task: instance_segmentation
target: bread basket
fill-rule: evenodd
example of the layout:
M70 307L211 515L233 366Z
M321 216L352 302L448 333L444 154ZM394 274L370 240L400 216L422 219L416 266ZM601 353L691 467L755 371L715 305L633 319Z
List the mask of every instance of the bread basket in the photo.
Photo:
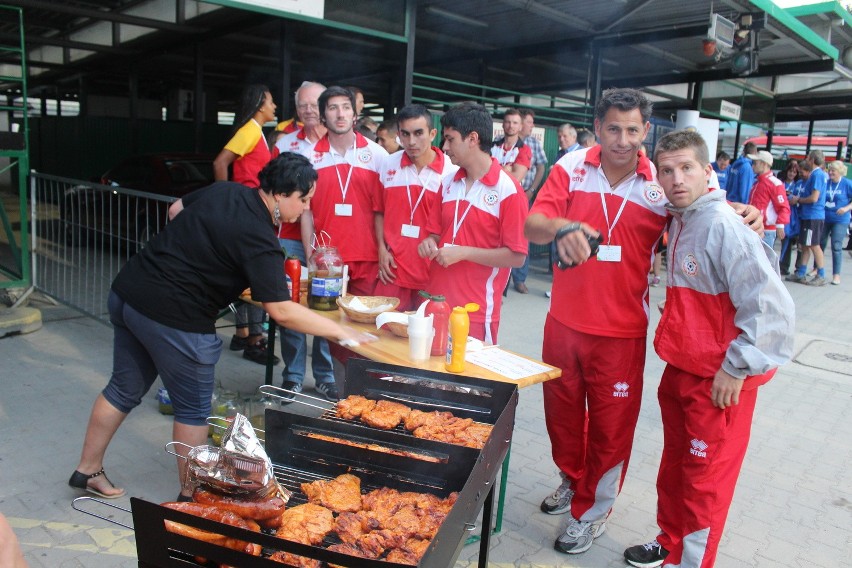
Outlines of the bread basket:
M394 297L380 296L354 296L348 295L337 298L337 304L351 321L359 323L375 323L377 316L381 313L395 310L399 304L400 300ZM356 310L350 307L350 303L357 297L370 311L365 312ZM377 308L386 305L385 309L373 311Z
M383 328L387 328L392 334L398 337L404 338L408 338L408 326L407 322L405 323L393 322L388 322L384 324ZM405 314L410 315L416 312L411 311L409 312L405 312Z

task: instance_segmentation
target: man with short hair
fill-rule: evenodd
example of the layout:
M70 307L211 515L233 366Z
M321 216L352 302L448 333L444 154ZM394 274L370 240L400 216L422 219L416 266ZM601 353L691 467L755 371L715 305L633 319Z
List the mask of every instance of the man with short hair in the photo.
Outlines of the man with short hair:
M311 157L312 164L318 173L317 188L310 209L316 234L323 235L321 241L337 248L342 259L349 269L348 293L355 295L372 295L378 276L378 253L376 245L376 212L380 211L382 186L378 174L388 155L383 148L354 131L355 111L355 95L344 87L334 86L325 90L318 99L320 117L328 133L315 144ZM330 400L336 402L338 393L335 383L322 383L322 389L318 384L317 391Z
M429 236L420 243L418 250L420 256L431 260L429 290L432 294L443 294L450 306L463 306L471 301L479 304L480 310L470 313L470 336L496 345L503 290L508 282L511 267L522 265L529 245L523 235L524 219L528 210L527 201L517 180L510 176L490 154L493 122L486 108L474 102L465 102L451 108L441 119L445 154L460 168L457 173L444 179L441 207L435 210L427 229Z
M530 109L521 109L522 122L521 137L525 145L530 148L532 157L530 168L522 179L521 184L529 203L531 204L535 190L539 187L548 163L547 158L541 144L532 134L534 127L534 112ZM522 267L513 268L511 272L515 290L522 294L527 294L529 291L525 283L529 269L529 253Z
M505 111L503 122L503 137L495 141L491 149L491 155L496 158L499 164L505 171L519 182L521 182L529 169L532 158L531 150L524 142L520 135L522 127L522 116L517 109L510 108Z
M379 124L376 130L376 142L386 150L389 154L393 154L403 148L402 147L399 142L398 133L398 128L397 121L393 120L388 120Z
M563 370L561 377L543 384L545 418L554 460L563 479L558 489L541 503L542 511L549 514L571 513L565 530L555 541L556 550L570 554L586 552L605 529L605 522L625 479L642 395L648 316L648 278L655 247L663 232L667 217L665 196L655 178L654 166L640 149L650 128L651 102L635 89L610 89L603 92L596 104L594 126L600 145L570 153L554 165L525 222L525 236L539 245L555 242L558 258L567 270L555 270L550 309L545 323L542 360ZM759 212L752 207L736 207L749 212L745 222L759 221ZM592 256L591 236L601 239L596 256Z
M777 273L777 256L747 229L725 201L725 194L707 187L712 170L706 144L697 132L681 130L665 134L658 143L655 154L658 178L669 201L669 242L678 244L669 251L666 302L654 342L655 351L666 364L658 390L664 437L663 451L657 479L657 521L661 532L653 542L625 549L624 558L632 566L647 568L662 565L684 568L712 568L747 447L758 388L772 378L777 368L792 358L795 305ZM767 156L753 155L752 162L765 161Z
M591 130L583 129L578 132L577 138L577 142L581 148L590 148L596 144L596 139L594 134Z
M803 252L800 266L797 266L795 273L787 277L786 280L815 286L825 286L828 282L825 277L824 260L824 254L820 244L824 227L826 191L829 176L822 168L825 159L821 150L812 150L806 159L812 170L802 190L802 197L790 197L790 205L799 205L799 213L801 222L799 239ZM817 273L813 279L808 280L806 272L809 260L812 254Z
M305 80L295 92L295 101L297 116L302 125L298 130L280 137L273 148L273 157L285 152L299 153L311 160L315 143L327 134L327 130L320 120L318 99L325 89L325 85ZM282 327L279 328L282 357L285 365L282 388L295 393L301 393L307 368L307 335ZM313 217L307 212L295 223L281 223L278 232L279 243L289 256L298 258L303 265L307 264L307 251L312 251ZM311 367L315 384L334 383L332 358L327 340L315 336L312 341ZM295 399L294 395L284 395L289 400ZM302 290L300 294L308 294L309 290Z
M556 155L555 160L556 162L567 153L581 148L581 147L577 140L577 131L575 127L568 123L565 123L560 126L557 133L558 137L559 150Z
M720 188L725 188L727 183L728 171L731 161L730 156L725 152L720 150L716 156L716 161L711 164L711 165L717 176Z
M748 142L744 144L742 153L738 159L733 162L728 170L727 179L723 187L726 191L728 199L733 202L748 203L751 189L755 182L755 178L752 168L752 161L746 156L755 154L757 150L756 145L752 142Z
M750 204L762 212L765 233L763 239L770 248L774 247L775 240L784 238L784 225L790 222L790 206L787 199L783 182L773 175L771 168L774 159L770 152L763 150L748 156L752 161L753 170L757 178L755 185L751 192Z
M379 279L374 294L400 298L399 311L414 310L423 300L418 294L420 290L427 290L429 283L429 260L418 256L418 246L427 233L427 226L433 211L441 208L442 179L458 170L439 148L431 145L438 131L433 126L432 113L424 105L414 104L401 108L396 120L403 151L392 154L386 161L380 172L380 179L384 187L381 204L382 212L376 215L382 218L381 232L377 232L379 259Z

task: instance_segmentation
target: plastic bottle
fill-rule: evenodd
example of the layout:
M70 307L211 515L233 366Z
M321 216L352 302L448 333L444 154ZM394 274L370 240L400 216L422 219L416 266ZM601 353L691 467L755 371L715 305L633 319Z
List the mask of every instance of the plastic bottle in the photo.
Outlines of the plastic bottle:
M336 302L341 293L343 274L343 262L337 251L337 247L323 246L318 248L308 261L309 279L309 286L308 304L311 309L327 311L333 311L339 309Z
M288 285L290 292L291 300L296 303L300 303L300 294L301 272L302 268L300 260L295 257L288 257L285 261L285 275L289 278Z
M445 367L447 371L457 373L463 372L465 367L465 354L467 339L469 331L469 318L467 310L463 307L457 306L452 309L449 319L449 338L446 356L446 362Z
M425 309L425 316L434 315L433 322L433 326L435 331L431 349L431 356L446 356L447 350L449 327L449 321L452 310L445 300L444 295L436 295L432 296L424 292L420 292L424 297L428 297L430 300Z

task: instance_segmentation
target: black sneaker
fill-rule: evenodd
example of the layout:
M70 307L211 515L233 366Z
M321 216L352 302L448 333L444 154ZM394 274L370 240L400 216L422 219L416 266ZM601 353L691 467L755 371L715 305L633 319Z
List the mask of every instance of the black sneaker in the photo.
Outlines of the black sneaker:
M263 365L267 364L267 342L265 338L252 345L247 345L243 352L243 358L254 362ZM276 365L281 361L277 356L273 355L272 357L273 365Z
M248 337L241 337L233 335L228 348L232 351L242 351L247 347L248 343Z
M295 400L295 395L302 392L303 388L301 384L291 381L286 381L282 384L282 388L288 391L291 391L291 393L283 393L280 395L282 399L281 404L288 404Z
M326 383L315 384L315 390L324 397L328 400L332 402L338 402L339 398L338 390L336 384L332 382Z
M624 552L625 561L632 566L639 568L653 568L661 565L669 553L654 539L653 541L642 545L638 545L627 548Z

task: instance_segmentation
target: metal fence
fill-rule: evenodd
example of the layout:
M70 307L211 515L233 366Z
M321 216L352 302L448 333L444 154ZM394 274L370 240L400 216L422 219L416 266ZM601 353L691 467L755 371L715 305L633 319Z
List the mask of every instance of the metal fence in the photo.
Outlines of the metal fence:
M32 270L34 287L50 296L103 322L108 323L106 301L112 281L130 257L141 249L149 239L166 225L168 207L174 198L79 180L36 173L32 173L30 188L33 263Z

